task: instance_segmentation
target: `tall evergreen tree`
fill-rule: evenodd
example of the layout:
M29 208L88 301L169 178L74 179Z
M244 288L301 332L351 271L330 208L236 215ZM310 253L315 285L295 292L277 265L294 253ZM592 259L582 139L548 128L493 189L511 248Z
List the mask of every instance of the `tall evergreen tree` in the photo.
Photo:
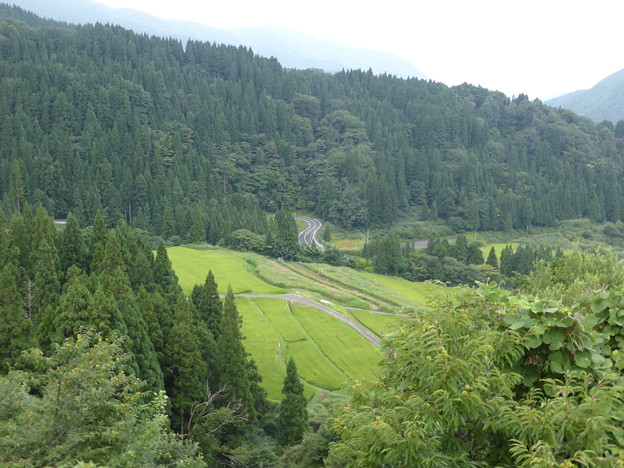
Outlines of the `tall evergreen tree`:
M189 304L185 297L180 294L175 307L174 323L167 341L167 366L165 374L165 387L171 400L172 410L172 427L179 432L185 432L192 407L206 400L207 395L206 378L206 365L202 357Z
M67 223L61 237L59 253L62 273L66 272L73 264L83 269L86 267L86 249L77 219L71 212L67 219Z
M60 293L60 283L54 260L55 250L53 250L45 239L38 245L35 267L35 275L33 284L32 315L33 320L38 323L45 309L48 305L55 309L58 304Z
M218 339L223 311L223 305L218 292L218 286L211 270L209 270L203 286L199 290L197 297L194 302L200 317L207 325L215 339Z
M498 266L498 261L495 249L494 247L491 247L487 257L486 264L498 269L499 265Z
M298 376L295 361L291 356L287 366L287 372L284 381L282 392L284 396L279 408L278 425L278 438L282 444L288 446L295 445L301 442L308 423L307 402L303 394L304 388Z
M10 264L0 270L0 374L5 374L14 363L20 352L28 348L30 344L31 322L24 315L22 309L22 302L15 281L14 267Z
M231 286L229 285L223 308L223 315L217 344L220 384L229 399L240 401L245 416L251 421L255 421L255 406L250 389L251 385L248 373L247 354L242 342L243 338L241 331L242 320L236 307Z
M153 266L153 275L154 281L159 291L172 307L176 302L177 298L182 292L178 283L178 279L174 272L170 261L168 257L167 250L165 244L161 241L159 244Z

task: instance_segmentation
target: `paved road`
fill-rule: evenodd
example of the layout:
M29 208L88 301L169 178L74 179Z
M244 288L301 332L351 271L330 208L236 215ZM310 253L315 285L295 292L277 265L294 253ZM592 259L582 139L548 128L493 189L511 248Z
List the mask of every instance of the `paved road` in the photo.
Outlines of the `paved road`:
M290 301L300 302L318 309L329 314L348 325L370 342L378 348L380 345L380 339L367 329L358 323L326 306L315 301L301 296L289 294L277 295L244 294L243 294L238 294L234 297L261 298L278 298Z
M316 237L317 233L322 226L323 222L317 219L299 216L296 216L295 219L297 220L306 222L309 226L299 233L298 240L299 244L305 244L313 246L316 246L322 251L326 250L321 243L319 243Z

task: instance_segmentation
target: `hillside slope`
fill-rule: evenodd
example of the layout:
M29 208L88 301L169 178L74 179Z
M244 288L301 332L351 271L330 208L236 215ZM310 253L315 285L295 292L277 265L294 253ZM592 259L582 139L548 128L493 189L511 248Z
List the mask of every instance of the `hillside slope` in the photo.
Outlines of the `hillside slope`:
M313 36L282 28L271 26L247 28L220 29L188 21L165 20L130 8L117 9L88 0L14 0L10 2L41 16L70 23L84 24L100 22L119 25L139 33L179 39L185 44L188 39L221 44L250 47L256 53L265 57L276 57L284 67L304 69L310 68L323 70L327 72L336 72L346 69L371 69L376 73L386 73L404 77L413 77L424 78L423 74L408 60L389 52L352 47L320 39Z
M588 117L597 122L608 120L614 123L624 119L624 70L620 70L601 81L589 90L581 90L552 99L545 102L548 105L555 107L561 107L569 109L581 115Z
M618 182L624 174L624 142L610 126L598 125L567 110L557 110L521 95L512 100L500 93L466 84L451 88L438 83L356 71L328 74L319 71L284 69L276 59L261 58L246 48L190 41L185 48L179 40L142 36L117 26L93 25L61 28L33 27L9 18L0 22L0 81L5 91L0 98L0 191L3 211L8 214L21 210L25 202L43 205L58 218L70 212L90 221L101 208L112 225L119 219L164 238L213 243L235 241L254 243L269 232L266 212L302 210L344 227L364 228L389 225L405 215L448 222L454 232L554 226L561 220L586 216L596 221L624 219L624 194Z

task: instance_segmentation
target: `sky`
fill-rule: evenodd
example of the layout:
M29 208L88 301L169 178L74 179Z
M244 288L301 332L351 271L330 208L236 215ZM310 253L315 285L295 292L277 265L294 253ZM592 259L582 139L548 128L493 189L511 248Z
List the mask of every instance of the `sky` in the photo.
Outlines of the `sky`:
M621 0L397 0L370 1L356 0L316 0L312 1L269 0L95 0L108 6L132 8L166 19L188 20L219 28L248 27L276 25L347 45L393 52L409 60L428 77L451 86L465 82L501 91L510 96L525 93L531 99L538 98L544 100L580 89L588 89L607 76L624 68L624 28L621 24L624 4Z

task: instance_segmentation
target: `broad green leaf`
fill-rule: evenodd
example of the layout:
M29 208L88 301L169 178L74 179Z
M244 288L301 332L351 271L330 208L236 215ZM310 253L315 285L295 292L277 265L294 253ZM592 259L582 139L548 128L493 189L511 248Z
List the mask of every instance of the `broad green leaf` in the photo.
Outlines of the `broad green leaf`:
M535 348L539 347L542 343L542 339L537 335L530 335L525 338L524 343L526 347L531 348Z

